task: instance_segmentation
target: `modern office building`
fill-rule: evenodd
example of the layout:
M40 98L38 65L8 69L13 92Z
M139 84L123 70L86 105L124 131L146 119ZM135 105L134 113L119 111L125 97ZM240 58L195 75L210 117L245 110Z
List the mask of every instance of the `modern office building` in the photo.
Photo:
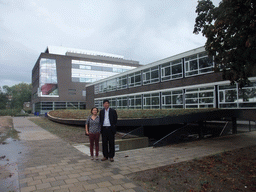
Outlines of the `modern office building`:
M53 46L48 46L45 52L41 53L32 71L32 104L33 112L38 112L40 115L51 110L72 108L79 109L85 109L85 104L86 94L85 85L96 81L105 78L136 68L140 65L138 61L126 60L123 56L112 54L69 48Z
M209 58L203 46L195 49L176 55L160 60L114 76L98 81L86 86L86 101L88 109L94 106L102 108L102 103L104 99L108 99L112 107L118 109L159 109L182 108L256 108L256 74L254 70L254 76L249 78L251 84L240 90L237 84L231 85L229 80L222 80L222 72L214 73L214 63L212 58Z

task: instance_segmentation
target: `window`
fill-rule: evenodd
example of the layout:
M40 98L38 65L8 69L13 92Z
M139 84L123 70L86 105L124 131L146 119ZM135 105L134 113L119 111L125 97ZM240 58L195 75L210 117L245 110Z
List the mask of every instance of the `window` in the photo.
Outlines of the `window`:
M118 97L116 100L116 105L117 103L116 108L119 109L127 109L127 97Z
M100 109L101 107L102 109L103 104L103 100L95 100L94 102L94 106Z
M89 70L91 70L91 66L84 65L80 65L80 69Z
M237 84L233 85L223 85L219 86L219 107L222 108L237 108L238 106L238 88Z
M107 82L103 82L99 84L99 93L105 93L107 90Z
M116 78L114 79L108 80L107 83L107 92L114 91L116 90L117 85Z
M79 109L78 104L78 102L67 102L67 109Z
M82 96L86 97L86 90L82 90Z
M95 84L97 85L94 85L94 94L98 94L99 92L99 84Z
M252 82L248 85L247 85L240 90L239 91L238 96L239 108L247 108L256 107L256 82Z
M132 96L128 97L129 103L129 109L141 109L142 107L142 96L140 95L134 95L136 96Z
M55 110L60 109L66 109L66 102L54 102L54 108Z
M116 98L111 98L110 100L109 98L110 106L110 107L116 109Z
M128 75L128 79L129 87L131 87L140 86L141 84L141 72L135 72L137 73L133 73Z
M172 80L173 79L182 78L183 76L182 60L180 59L178 60L172 61L172 62L161 65L161 77L162 81Z
M182 90L176 90L178 91L173 91L163 92L162 95L162 107L163 109L172 108L183 108L183 95Z
M150 69L143 70L143 83L144 85L147 84L158 82L159 82L159 68L157 65L156 67L148 68Z
M121 76L123 77L118 77L117 80L117 89L123 89L127 88L127 76Z
M207 53L205 52L197 54L196 54L185 58L185 77L190 76L202 74L208 73L213 71L214 64L212 58L208 57Z
M76 95L76 89L68 89L68 94L71 95Z
M71 76L72 82L74 82L91 83L104 78L123 72L132 69L137 67L126 66L124 65L116 65L107 63L103 63L90 61L76 60L72 60L71 63L72 66L71 71Z
M143 108L146 109L159 109L160 107L160 95L159 93L155 93L153 94L145 94L143 97Z
M57 78L56 61L55 59L51 59L41 58L40 63L39 87L40 87L39 95L42 96L50 96L55 97L53 96L58 96L58 89Z
M214 99L215 96L214 91L214 86L209 86L211 87L198 88L186 89L185 96L185 108L212 108L215 106Z

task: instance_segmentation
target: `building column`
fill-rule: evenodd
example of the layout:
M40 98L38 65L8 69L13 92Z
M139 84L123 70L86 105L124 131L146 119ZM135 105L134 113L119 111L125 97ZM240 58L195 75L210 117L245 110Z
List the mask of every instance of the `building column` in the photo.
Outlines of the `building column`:
M236 117L232 117L232 134L237 134L237 118Z
M203 121L199 121L198 124L199 127L198 130L199 139L203 139L204 135L203 134Z

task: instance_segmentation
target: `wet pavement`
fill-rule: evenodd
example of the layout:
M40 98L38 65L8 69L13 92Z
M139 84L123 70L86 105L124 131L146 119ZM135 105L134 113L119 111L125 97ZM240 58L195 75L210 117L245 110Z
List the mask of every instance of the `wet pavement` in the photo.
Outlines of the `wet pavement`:
M120 191L127 192L146 191L126 177L127 174L171 164L222 152L239 148L256 145L256 132L252 132L209 139L157 148L150 147L146 148L119 152L116 153L115 162L111 162L107 161L103 162L90 160L87 147L82 145L73 146L56 136L41 128L30 121L26 118L20 117L13 117L14 128L19 132L20 141L10 141L9 148L11 158L11 153L15 154L12 162L16 162L16 167L12 166L18 173L18 183L13 191L19 191L23 192L34 191L59 191L63 192L84 191L102 192L107 191ZM16 146L12 149L12 143ZM17 176L13 177L17 179Z

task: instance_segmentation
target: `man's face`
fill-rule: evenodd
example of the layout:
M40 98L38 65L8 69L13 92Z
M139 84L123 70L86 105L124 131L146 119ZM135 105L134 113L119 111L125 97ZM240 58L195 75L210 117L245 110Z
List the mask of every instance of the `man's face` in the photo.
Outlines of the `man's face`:
M109 103L107 102L106 101L103 105L105 109L108 109L109 107Z

